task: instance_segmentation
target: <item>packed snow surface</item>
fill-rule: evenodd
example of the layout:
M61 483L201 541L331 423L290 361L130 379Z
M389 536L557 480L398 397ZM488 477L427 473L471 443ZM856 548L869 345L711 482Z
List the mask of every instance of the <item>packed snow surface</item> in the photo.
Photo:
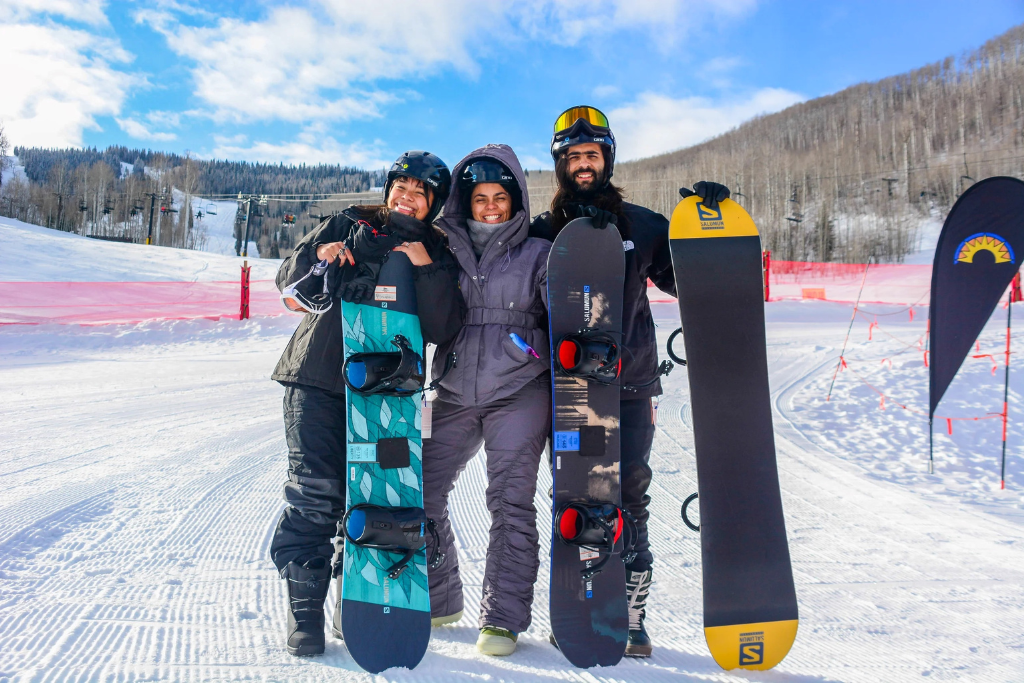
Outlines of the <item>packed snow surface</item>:
M237 281L244 259L234 256L233 241L231 255L154 246L108 242L34 225L0 216L0 281L13 282L51 281L57 282L184 281ZM249 258L252 280L273 279L280 261Z
M665 384L653 453L651 537L657 561L647 623L655 645L654 656L604 669L576 670L547 642L547 547L543 551L532 625L510 658L486 658L474 649L489 518L484 504L485 470L481 456L472 461L455 487L452 511L469 608L461 623L433 630L429 650L418 668L371 676L358 669L342 642L329 638L325 656L296 660L283 650L287 593L267 554L288 469L281 411L282 388L268 378L297 321L295 317L178 321L89 327L50 325L0 327L0 580L0 681L128 680L401 681L864 681L946 680L1021 681L1024 668L1024 365L1011 373L1007 489L999 489L1000 420L981 420L935 421L935 475L927 474L927 419L927 373L919 345L925 321L898 307L872 307L856 320L830 400L825 401L852 312L848 305L810 301L767 304L768 354L780 478L800 610L800 630L793 650L776 670L723 673L710 657L702 634L700 539L680 522L679 505L697 487L686 371L678 367ZM6 280L234 279L238 258L100 242L0 219L0 267ZM1001 410L1005 308L999 308L937 411L944 417L990 417ZM673 304L654 304L661 348L679 321ZM540 529L550 529L549 473L541 472L536 503ZM277 263L256 262L270 277Z

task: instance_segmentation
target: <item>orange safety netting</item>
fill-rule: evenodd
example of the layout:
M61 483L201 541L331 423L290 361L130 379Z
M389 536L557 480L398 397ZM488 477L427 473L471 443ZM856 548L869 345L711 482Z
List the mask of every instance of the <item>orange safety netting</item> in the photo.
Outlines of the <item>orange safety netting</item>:
M236 281L221 282L0 282L0 325L15 324L94 324L131 323L152 320L210 318L238 318L240 311L240 283ZM251 315L279 315L287 312L280 302L278 291L272 280L255 280L250 283L249 308Z

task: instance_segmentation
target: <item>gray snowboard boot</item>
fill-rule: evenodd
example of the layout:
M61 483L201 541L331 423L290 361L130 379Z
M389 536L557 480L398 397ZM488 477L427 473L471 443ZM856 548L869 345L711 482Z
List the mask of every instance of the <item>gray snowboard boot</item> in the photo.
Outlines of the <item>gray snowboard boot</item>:
M289 654L296 656L310 656L323 654L325 649L325 622L324 603L328 592L331 575L331 569L326 559L318 556L310 559L302 566L293 561L286 566L285 573L289 598L288 626L286 647Z
M333 576L335 580L335 594L336 602L334 608L332 622L332 633L334 637L339 640L343 640L342 623L342 602L343 574L344 540L340 538L335 541L335 554L333 562Z
M641 572L627 570L627 588L629 627L627 644L624 655L631 657L647 657L651 656L653 649L651 642L644 625L646 614L646 605L652 581L652 570Z

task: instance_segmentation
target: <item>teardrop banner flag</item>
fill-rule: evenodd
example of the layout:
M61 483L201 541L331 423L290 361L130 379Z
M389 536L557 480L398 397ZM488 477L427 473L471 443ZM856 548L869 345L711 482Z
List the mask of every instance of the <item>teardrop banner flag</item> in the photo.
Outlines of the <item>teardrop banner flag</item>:
M978 182L966 191L953 206L943 226L935 252L931 284L930 315L930 422L941 399L1021 264L1024 253L1024 181L1008 177L991 177Z

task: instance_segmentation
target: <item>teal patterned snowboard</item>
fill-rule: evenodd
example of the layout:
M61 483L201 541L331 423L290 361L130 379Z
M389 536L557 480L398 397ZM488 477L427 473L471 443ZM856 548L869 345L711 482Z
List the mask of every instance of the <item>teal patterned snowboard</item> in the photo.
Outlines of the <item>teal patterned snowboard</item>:
M386 570L402 558L402 554L360 547L345 539L342 591L342 629L346 645L359 666L374 674L395 666L415 667L423 656L430 636L430 613L426 550L419 550L397 579L390 579ZM408 396L364 395L347 389L347 508L364 503L388 507L423 507L422 487L421 392ZM396 351L390 340L402 334L422 357L424 349L415 300L412 265L404 254L392 252L380 273L374 299L358 304L343 302L342 311L345 358L355 353ZM406 437L409 448L409 466L384 469L377 460L376 443L385 438Z

